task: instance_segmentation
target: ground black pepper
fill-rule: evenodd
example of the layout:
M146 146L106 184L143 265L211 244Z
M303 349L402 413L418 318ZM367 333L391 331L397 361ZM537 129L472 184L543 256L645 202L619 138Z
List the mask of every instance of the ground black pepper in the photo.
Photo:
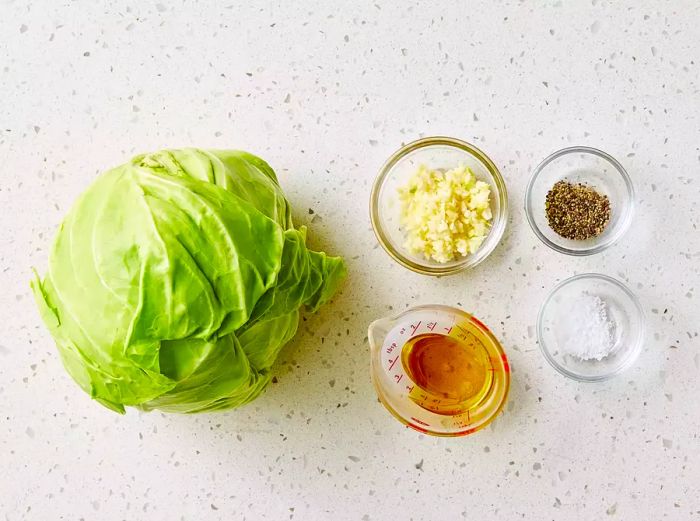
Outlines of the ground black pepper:
M577 240L586 240L597 236L602 233L609 222L611 211L609 198L590 187L580 183L576 184L565 181L559 181L547 192L545 207L546 216L550 227L559 235L565 238Z

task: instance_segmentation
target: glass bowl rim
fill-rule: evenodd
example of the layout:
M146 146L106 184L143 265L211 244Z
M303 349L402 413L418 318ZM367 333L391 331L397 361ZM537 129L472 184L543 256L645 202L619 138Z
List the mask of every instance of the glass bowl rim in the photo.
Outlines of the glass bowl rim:
M548 293L540 307L537 318L537 337L540 350L549 364L562 375L579 382L600 382L608 380L620 374L634 364L640 353L645 338L646 324L646 317L640 302L636 295L622 282L607 275L589 272L572 276L558 283ZM543 321L544 311L550 303L553 297L564 287L581 279L596 279L610 283L623 291L630 299L639 317L640 323L639 336L626 362L611 372L590 376L581 375L565 368L555 360L543 339Z
M370 199L370 217L373 230L380 245L395 261L406 268L419 274L439 276L454 274L476 266L488 257L495 249L502 239L507 224L508 208L508 196L505 182L499 170L490 158L476 146L460 139L444 136L429 136L407 143L394 152L383 164L373 184ZM485 166L496 188L495 192L499 202L499 211L494 216L487 240L493 235L492 244L488 249L479 249L476 253L466 257L458 263L443 267L418 263L408 258L392 246L381 224L379 214L379 195L382 187L389 174L397 163L407 155L413 151L436 145L442 145L458 149L474 157Z
M633 218L635 209L635 193L633 184L629 175L623 166L611 155L599 149L586 146L572 146L557 150L541 161L533 170L525 190L524 207L526 218L531 228L540 241L555 251L569 255L578 256L586 256L600 253L616 243L627 231ZM581 153L595 155L609 162L621 177L627 190L628 201L624 219L618 226L614 234L605 241L584 249L576 250L557 244L546 237L536 223L533 214L532 204L530 203L534 184L540 174L548 164L560 157L574 153Z

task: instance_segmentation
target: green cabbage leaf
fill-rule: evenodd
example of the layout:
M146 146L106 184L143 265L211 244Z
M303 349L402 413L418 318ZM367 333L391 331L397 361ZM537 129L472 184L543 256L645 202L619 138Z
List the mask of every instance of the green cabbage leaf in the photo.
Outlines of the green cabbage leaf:
M314 311L331 298L347 273L342 259L307 249L305 228L294 229L288 203L270 166L259 158L242 151L164 150L136 157L128 163L101 174L70 209L57 234L49 258L48 272L42 280L36 275L31 285L42 317L55 340L65 368L80 387L105 406L122 413L127 406L171 412L190 413L238 407L257 397L271 379L270 369L282 347L295 335L302 306Z

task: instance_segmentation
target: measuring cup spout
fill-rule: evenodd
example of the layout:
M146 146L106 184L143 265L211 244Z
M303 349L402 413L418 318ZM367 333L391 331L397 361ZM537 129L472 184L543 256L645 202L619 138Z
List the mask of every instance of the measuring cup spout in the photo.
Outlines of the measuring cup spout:
M370 324L368 330L368 339L371 351L374 352L380 349L393 323L390 319L383 318L375 321Z

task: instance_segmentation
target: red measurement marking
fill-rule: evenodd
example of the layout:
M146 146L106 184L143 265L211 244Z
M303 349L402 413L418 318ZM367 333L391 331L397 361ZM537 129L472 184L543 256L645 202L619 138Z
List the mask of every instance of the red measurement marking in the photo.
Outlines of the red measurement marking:
M431 331L433 331L437 324L436 322L432 322L427 324L427 328Z
M427 427L430 426L429 424L418 419L414 417L411 417L412 420L419 424Z
M494 366L494 365L498 365L498 363L500 360L500 358L490 357L489 356L489 361L490 367L488 370L492 372L495 372L496 370Z
M395 380L396 378L396 383L398 383L402 380L403 376L403 374L399 375L394 375Z
M508 360L505 354L502 354L501 357L502 361L504 365L504 369L506 372L510 372L510 368Z
M417 330L420 326L422 323L422 321L418 321L420 322L414 326L413 325L411 326L413 330L412 334L415 334Z
M415 386L408 386L407 384L406 389L409 393L413 391L414 387Z
M414 424L409 423L405 426L406 430L410 428L424 434L430 434L429 431L419 426Z
M394 365L395 365L399 358L398 354L391 363L389 367L389 371L391 371Z
M403 335L405 333L406 329L404 328L403 327L400 331L400 334Z
M450 328L442 328L448 333L446 334L450 334L452 330L452 327L448 327Z
M470 422L470 414L469 410L467 410L467 414L468 422Z
M483 324L480 320L473 316L472 315L471 320L475 323L479 326L479 327L488 332L490 331L488 327Z

